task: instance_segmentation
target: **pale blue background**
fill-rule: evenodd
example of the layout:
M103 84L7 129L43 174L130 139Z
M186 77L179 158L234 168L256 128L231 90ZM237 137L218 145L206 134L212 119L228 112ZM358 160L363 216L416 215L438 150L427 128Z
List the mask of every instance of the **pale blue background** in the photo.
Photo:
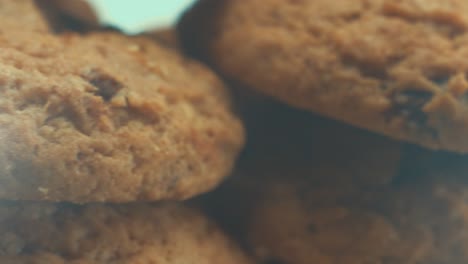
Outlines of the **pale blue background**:
M129 33L138 33L146 29L153 29L159 27L165 27L169 26L175 22L177 18L183 10L192 4L195 0L88 0L94 7L99 16L102 23L111 24L119 27Z

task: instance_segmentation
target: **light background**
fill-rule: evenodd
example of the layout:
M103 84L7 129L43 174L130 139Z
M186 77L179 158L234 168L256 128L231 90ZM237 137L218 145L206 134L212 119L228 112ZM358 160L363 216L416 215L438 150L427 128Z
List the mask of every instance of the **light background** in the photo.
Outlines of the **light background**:
M159 27L165 27L169 26L175 22L180 13L192 4L195 0L88 0L97 12L101 23L110 24L118 27L130 34L135 34L147 29L151 29Z

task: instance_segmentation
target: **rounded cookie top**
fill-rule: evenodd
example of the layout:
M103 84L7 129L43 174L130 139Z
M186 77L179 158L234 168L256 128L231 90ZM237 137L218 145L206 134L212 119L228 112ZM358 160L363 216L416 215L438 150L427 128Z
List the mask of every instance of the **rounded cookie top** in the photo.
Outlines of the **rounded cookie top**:
M291 1L271 0L265 1L203 0L184 16L179 26L183 42L191 52L213 64L224 74L294 106L302 108L398 139L416 143L426 147L468 153L468 108L466 101L468 86L468 2L461 0L400 1L396 0L351 0L344 3L325 0L307 0Z
M0 35L0 92L0 143L3 147L0 156L0 198L81 202L96 201L108 201L119 202L139 200L185 199L213 188L229 173L244 141L243 127L231 109L230 97L220 80L212 73L200 64L184 58L173 50L165 48L148 39L127 37L111 33L99 33L82 36L68 34L57 36L27 32L11 32Z
M464 250L468 244L466 233L468 226L466 195L467 191L466 184L443 182L436 183L418 182L395 188L374 189L366 191L361 189L345 189L338 185L332 186L319 186L305 182L294 182L277 181L266 187L261 200L254 207L248 231L250 244L259 258L274 263L289 263L293 264L312 263L334 264L345 263L377 263L381 264L392 263L451 263L460 264L468 262L468 256Z
M22 264L30 263L45 264L77 263L84 264L129 263L211 263L244 264L251 263L247 256L230 240L226 237L216 225L196 210L184 207L180 205L167 203L152 205L147 204L107 205L98 204L82 206L63 204L27 203L14 203L2 202L0 206L0 259L1 263Z
M9 0L0 0L0 22L2 25L2 31L7 30L31 30L45 33L49 32L49 25L46 17L37 3L40 2L44 2L44 0L17 0L13 1Z
M167 47L176 49L181 50L181 49L177 32L174 28L170 27L166 28L164 28L153 30L147 31L149 32L144 32L142 35L153 39L157 41L161 44Z

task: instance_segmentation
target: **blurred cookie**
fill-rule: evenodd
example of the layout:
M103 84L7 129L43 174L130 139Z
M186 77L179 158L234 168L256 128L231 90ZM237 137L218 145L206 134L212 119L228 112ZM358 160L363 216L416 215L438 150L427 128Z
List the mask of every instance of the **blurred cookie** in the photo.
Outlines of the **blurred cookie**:
M241 100L240 107L248 135L248 141L232 176L218 188L198 200L214 218L218 220L224 228L241 241L245 238L246 223L254 210L254 206L262 190L272 182L295 182L299 180L311 183L303 187L306 193L308 186L333 186L355 192L381 188L393 184L399 173L403 146L399 143L382 136L314 115L308 112L297 110L252 94L243 94L236 97Z
M336 264L347 263L351 264L374 263L384 264L391 263L406 263L410 264L423 263L454 264L468 263L468 255L466 251L468 245L467 182L449 181L428 182L420 181L409 184L370 190L347 189L337 185L318 185L305 181L288 182L284 180L274 182L264 187L261 197L251 211L252 217L248 229L249 243L258 257L266 262L296 264L307 263ZM327 176L325 170L323 176Z
M147 36L170 48L174 48L179 50L181 49L177 33L174 28L162 28L164 29L159 29L151 31L145 32L143 35Z
M202 0L185 15L179 24L182 42L192 54L207 61L228 77L241 82L291 105L298 107L397 139L419 144L429 148L463 152L468 152L468 107L465 101L468 93L468 2L463 0L430 0L426 1L374 0L369 1L357 0L342 2L323 0L284 1L278 0L260 1L212 0Z
M44 16L47 20L51 31L55 33L62 33L70 31L77 32L100 31L106 30L109 28L101 27L98 16L93 7L88 1L84 0L35 0L36 5L42 10Z
M243 119L248 132L248 140L246 148L242 155L239 167L258 178L264 175L267 179L273 177L285 178L304 177L315 178L314 173L306 173L322 166L335 166L345 172L339 176L345 181L358 182L363 185L377 185L389 183L398 172L403 147L401 143L376 134L312 114L306 111L294 109L270 100L265 100L261 97L250 97L251 101L244 100L240 107L243 114ZM335 181L339 179L326 178L321 180Z
M7 29L14 30L33 30L39 32L49 32L49 27L48 22L39 6L37 5L35 0L0 0L0 21L1 21L3 30Z
M86 0L36 0L45 3L49 7L53 7L57 10L64 14L74 18L75 19L82 22L82 23L91 27L99 27L99 20L98 16L95 11L93 6Z
M70 31L83 32L92 30L101 31L106 28L100 28L97 20L96 15L87 2L82 0L22 0L14 1L0 0L0 20L2 24L3 31L15 30L28 31L33 31L47 33L61 33Z
M219 230L217 226L197 211L175 204L161 204L155 205L143 204L113 205L93 205L79 206L64 204L55 205L42 203L14 203L2 202L0 206L0 262L8 264L50 264L73 263L87 264L120 263L208 263L244 264L251 263L247 256Z
M22 31L12 31L0 35L0 81L1 85L0 112L0 199L15 199L85 202L94 201L108 201L119 202L141 200L185 199L213 188L229 173L244 142L244 134L242 125L231 109L230 96L223 84L211 71L199 64L183 57L173 50L165 48L148 39L127 37L114 33L99 33L82 36L67 34L58 36Z

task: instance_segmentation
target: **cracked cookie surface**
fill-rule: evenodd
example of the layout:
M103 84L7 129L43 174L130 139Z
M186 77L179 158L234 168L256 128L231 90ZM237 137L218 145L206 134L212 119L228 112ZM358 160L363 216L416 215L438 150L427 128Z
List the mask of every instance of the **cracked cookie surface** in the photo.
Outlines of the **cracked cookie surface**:
M57 36L26 31L0 32L0 144L2 148L0 155L0 198L5 199L65 201L79 202L100 201L122 202L140 200L185 199L213 188L229 173L244 141L243 126L231 110L230 96L220 80L206 68L148 39L122 36L116 33L96 33L83 36L67 34Z
M353 0L342 2L324 0L268 1L202 0L184 16L179 26L183 42L192 54L207 61L228 77L241 82L291 105L305 109L398 139L416 143L426 147L468 153L468 107L467 103L468 87L468 2L461 0L408 0Z
M147 204L107 205L99 204L80 206L66 204L28 203L15 203L1 202L0 207L0 262L7 264L63 264L67 263L86 264L149 263L187 263L216 264L220 263L233 264L246 264L251 263L248 257L231 241L227 238L217 226L198 211L178 204L166 203L154 205Z

